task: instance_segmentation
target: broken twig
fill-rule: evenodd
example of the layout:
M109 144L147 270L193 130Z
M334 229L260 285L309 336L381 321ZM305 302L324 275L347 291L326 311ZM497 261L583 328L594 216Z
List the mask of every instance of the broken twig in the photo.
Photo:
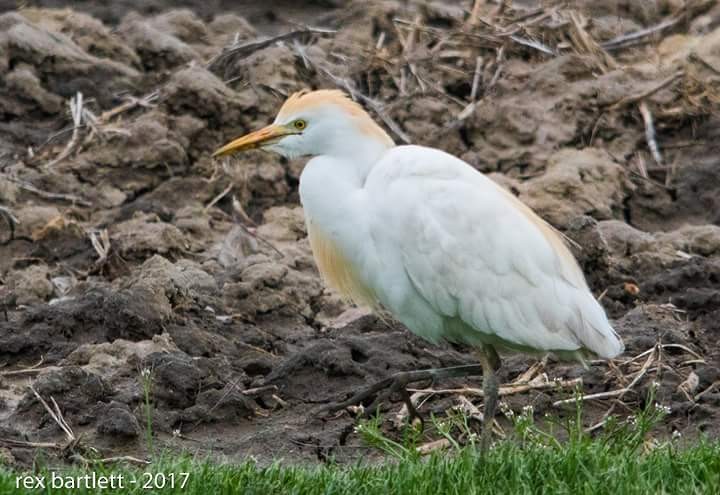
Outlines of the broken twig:
M617 109L623 106L641 101L646 98L677 81L685 73L682 71L678 71L654 86L653 86L646 90L636 94L624 98L609 106L610 109Z
M77 143L81 127L82 127L83 109L83 95L81 92L77 92L75 98L70 99L69 103L73 125L73 132L70 140L60 154L53 160L46 165L47 168L50 168L57 164L69 156Z
M653 34L658 33L668 28L673 26L680 20L680 16L674 16L663 21L653 26L643 29L618 36L605 42L601 43L601 47L606 50L614 50L637 44L640 40Z
M291 31L277 36L243 43L239 43L238 40L214 57L208 62L207 67L211 72L216 72L222 69L224 70L231 61L244 58L257 51L265 48L279 42L293 40L304 35L313 34L335 34L336 30L306 27L305 28Z
M22 189L47 199L68 201L83 206L91 207L91 203L74 195L58 193L54 193L42 190L29 183L13 177L7 176L5 179L18 185Z
M499 387L498 392L499 396L504 396L522 393L532 390L544 390L558 388L573 388L583 383L581 377L567 380L559 380L536 383L512 384ZM421 392L427 394L460 394L478 396L484 396L482 388L462 387L464 388L446 389L416 389L408 388L408 392Z
M639 105L639 110L643 119L645 127L645 135L648 146L655 161L658 165L662 166L664 165L663 160L656 138L656 134L652 115L650 109L645 101L641 101Z
M204 208L204 212L206 213L214 206L225 196L231 191L235 184L231 183L219 194Z
M56 402L52 396L51 399L53 405L52 409L48 404L40 395L31 384L29 388L44 407L50 416L63 431L68 439L68 445L74 444L77 440L77 438L71 428L65 420Z

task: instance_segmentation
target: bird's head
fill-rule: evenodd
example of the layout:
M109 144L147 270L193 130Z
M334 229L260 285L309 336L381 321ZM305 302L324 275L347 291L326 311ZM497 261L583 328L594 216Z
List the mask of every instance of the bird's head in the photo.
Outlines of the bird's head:
M259 148L276 152L288 158L303 156L332 155L351 155L359 152L358 148L376 147L385 149L394 146L393 141L383 129L375 123L360 105L348 98L346 94L338 90L318 90L310 92L302 91L291 95L282 106L272 124L234 140L214 152L213 157L229 155L240 151Z

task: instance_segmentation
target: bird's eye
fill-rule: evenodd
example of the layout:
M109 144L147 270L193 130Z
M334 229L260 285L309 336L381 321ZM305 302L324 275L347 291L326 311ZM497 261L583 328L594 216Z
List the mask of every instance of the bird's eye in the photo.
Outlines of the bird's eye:
M294 121L294 128L301 131L305 129L307 125L307 124L305 120L300 119Z

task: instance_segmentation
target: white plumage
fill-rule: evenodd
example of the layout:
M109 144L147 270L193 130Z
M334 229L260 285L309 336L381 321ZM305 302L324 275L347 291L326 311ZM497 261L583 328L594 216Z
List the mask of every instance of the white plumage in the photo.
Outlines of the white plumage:
M314 256L326 282L357 303L388 310L415 333L431 341L448 340L476 345L483 366L486 413L493 414L498 391L493 369L497 366L496 348L535 352L552 351L562 356L581 358L585 350L609 359L623 352L623 345L586 283L581 269L558 233L516 198L463 161L439 150L418 146L397 146L363 109L339 91L298 92L286 101L272 125L229 143L215 153L215 157L250 148L261 147L289 157L312 155L301 176L300 193ZM488 428L483 434L484 445L489 441Z
M376 278L373 286L379 295L395 291L400 284L405 295L396 301L386 296L381 299L398 318L419 335L434 341L441 338L473 344L486 343L525 350L574 351L585 348L603 357L613 357L622 352L622 345L609 323L603 310L592 295L575 260L556 233L499 186L464 162L441 151L417 146L402 146L391 149L381 158L368 177L365 188L371 208L368 215L369 228L379 253L393 257L384 260L383 273L397 272L393 277Z
M477 345L485 343L523 351L556 351L566 354L585 348L602 357L613 357L622 352L622 344L610 325L603 310L590 292L578 265L557 233L511 195L466 163L442 151L418 146L398 146L384 152L368 174L362 188L351 179L338 176L338 163L324 158L312 159L301 176L301 198L312 228L322 231L342 253L355 270L361 284L370 289L377 301L415 333L433 342L443 339Z
M233 141L214 154L218 156L258 146L290 157L313 155L300 177L300 195L305 211L313 251L324 279L356 303L385 308L415 333L435 343L441 339L527 351L550 351L579 357L583 348L608 359L621 353L624 347L588 288L580 268L559 234L516 198L462 160L439 150L418 146L397 146L363 109L338 91L299 92L288 99L272 125Z

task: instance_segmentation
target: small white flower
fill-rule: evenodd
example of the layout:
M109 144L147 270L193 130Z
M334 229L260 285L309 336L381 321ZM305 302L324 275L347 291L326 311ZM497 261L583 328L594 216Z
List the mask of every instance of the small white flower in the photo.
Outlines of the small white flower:
M181 436L181 432L180 429L174 429L172 433L173 437L177 437L176 438Z
M141 370L141 375L143 378L147 378L150 376L151 372L151 371L149 368L145 368Z
M674 430L672 434L672 438L675 439L677 439L681 437L682 435L680 431L676 430Z

